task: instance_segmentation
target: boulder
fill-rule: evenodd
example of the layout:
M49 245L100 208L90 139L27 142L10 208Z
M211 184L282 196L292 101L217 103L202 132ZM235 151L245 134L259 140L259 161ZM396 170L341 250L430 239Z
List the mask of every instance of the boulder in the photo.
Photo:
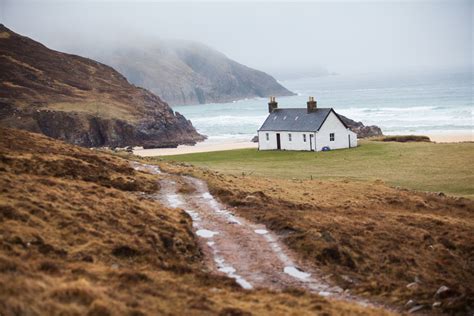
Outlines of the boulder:
M380 127L374 125L372 126L365 126L362 122L358 122L341 115L339 115L339 116L342 120L350 129L352 131L357 134L358 138L363 138L379 136L384 136Z

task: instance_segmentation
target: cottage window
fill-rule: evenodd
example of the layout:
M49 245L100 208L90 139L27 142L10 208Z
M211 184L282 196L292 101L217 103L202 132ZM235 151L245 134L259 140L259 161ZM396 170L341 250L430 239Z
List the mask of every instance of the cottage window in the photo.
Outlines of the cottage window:
M269 133L266 133L266 141L269 141Z
M292 139L292 135L290 132L288 135L288 139L291 143Z
M335 133L330 133L330 141L334 141L335 139Z
M303 134L303 141L306 142L306 134Z

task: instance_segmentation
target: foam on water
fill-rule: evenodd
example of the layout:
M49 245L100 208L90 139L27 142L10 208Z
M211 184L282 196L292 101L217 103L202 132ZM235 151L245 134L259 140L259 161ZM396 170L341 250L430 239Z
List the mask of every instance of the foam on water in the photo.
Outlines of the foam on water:
M419 134L450 130L469 133L472 129L473 108L472 95L473 84L470 72L460 73L453 73L385 75L376 74L370 75L341 75L298 79L282 81L282 84L299 95L278 98L279 107L306 107L307 96L315 96L320 107L333 107L339 113L368 125L378 125L386 133L415 133ZM173 108L191 120L199 132L209 136L209 141L242 140L250 140L267 116L266 99L254 98L238 101L238 107L235 103L203 104L196 106L177 106Z

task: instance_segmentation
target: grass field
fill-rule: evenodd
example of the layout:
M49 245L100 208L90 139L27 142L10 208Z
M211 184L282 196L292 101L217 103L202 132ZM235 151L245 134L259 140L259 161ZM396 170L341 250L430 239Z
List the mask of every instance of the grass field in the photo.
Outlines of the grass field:
M373 181L379 179L391 185L426 191L444 192L448 194L474 198L474 143L447 143L443 144L427 143L392 143L368 141L362 141L358 148L317 153L311 152L259 151L255 149L248 149L172 156L162 157L166 160L184 162L230 174L241 175L242 173L268 177L307 179L312 177L322 179L342 178Z

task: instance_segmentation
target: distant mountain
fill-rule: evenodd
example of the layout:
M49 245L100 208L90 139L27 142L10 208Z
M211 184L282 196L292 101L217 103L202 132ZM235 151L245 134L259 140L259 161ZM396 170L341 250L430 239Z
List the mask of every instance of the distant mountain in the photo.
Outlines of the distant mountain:
M174 113L168 105L154 94L144 89L133 86L119 73L110 67L90 59L54 51L35 41L17 34L0 24L0 125L37 132L83 146L117 146L140 145L148 147L166 147L181 144L192 144L205 138L196 132L191 123L178 113Z
M199 104L217 102L225 102L245 98L294 95L293 93L281 85L272 77L264 72L253 69L238 63L228 58L223 54L207 46L195 42L179 40L158 40L152 44L138 45L123 44L118 48L112 48L108 46L92 57L113 67L123 74L132 83L150 90L171 104Z

